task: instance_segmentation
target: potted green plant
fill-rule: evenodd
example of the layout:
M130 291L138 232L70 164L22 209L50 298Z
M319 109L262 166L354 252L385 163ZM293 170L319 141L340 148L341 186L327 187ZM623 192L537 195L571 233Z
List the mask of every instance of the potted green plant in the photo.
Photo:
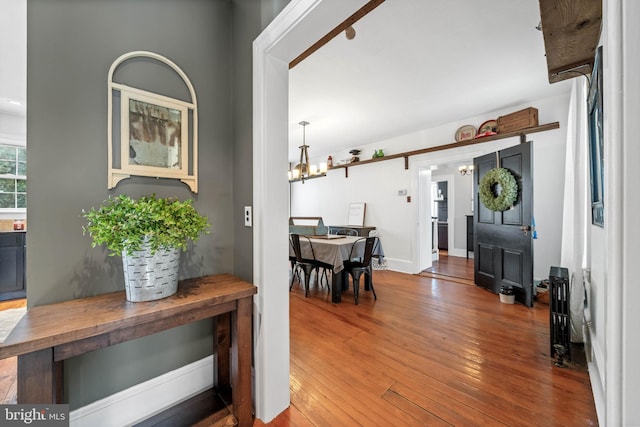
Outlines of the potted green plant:
M108 249L110 256L122 255L125 278L125 287L127 299L134 302L155 300L175 294L177 290L179 257L180 251L186 251L189 241L197 241L201 235L209 232L208 219L198 213L192 204L192 200L180 201L174 198L159 198L154 195L144 196L136 200L126 195L110 198L99 207L82 212L88 224L83 227L83 233L92 236L92 248L103 244Z

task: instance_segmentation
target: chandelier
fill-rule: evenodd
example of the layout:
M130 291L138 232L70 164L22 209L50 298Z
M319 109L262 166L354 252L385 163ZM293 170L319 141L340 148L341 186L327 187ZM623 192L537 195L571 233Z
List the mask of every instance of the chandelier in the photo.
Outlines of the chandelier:
M306 143L306 127L310 123L306 121L302 121L298 123L303 127L303 142L301 146L299 146L300 152L300 159L298 164L292 169L290 169L288 173L290 182L301 181L303 184L305 180L325 176L327 171L327 163L320 163L320 168L316 165L310 164L309 160L308 149L309 147Z
M473 173L474 169L474 165L467 165L469 166L463 165L458 168L459 173L464 176L465 175L470 175Z

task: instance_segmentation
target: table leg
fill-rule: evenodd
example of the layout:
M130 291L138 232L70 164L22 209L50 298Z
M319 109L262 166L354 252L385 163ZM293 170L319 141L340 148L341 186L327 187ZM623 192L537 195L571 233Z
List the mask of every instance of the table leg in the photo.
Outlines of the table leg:
M332 275L332 303L336 304L341 302L341 295L343 290L345 290L345 279L349 280L348 279L348 274L343 270L336 273L335 271ZM347 288L348 286L348 280L347 282Z
M249 427L253 425L252 408L251 364L252 344L251 339L252 297L238 299L237 311L232 312L232 349L233 355L231 363L232 367L232 399L233 413L237 420L239 427Z
M52 347L18 356L17 383L17 404L37 404L60 403L61 399L61 379L63 362L54 362Z
M218 391L225 396L229 392L231 387L230 380L230 350L231 346L230 327L230 313L225 313L216 317L216 345L214 349L217 355L217 385Z

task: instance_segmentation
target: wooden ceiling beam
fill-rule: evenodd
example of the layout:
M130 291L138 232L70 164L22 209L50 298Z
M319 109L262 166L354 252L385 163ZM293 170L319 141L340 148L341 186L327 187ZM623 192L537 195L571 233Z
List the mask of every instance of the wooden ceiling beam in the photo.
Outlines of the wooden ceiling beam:
M602 0L539 0L542 30L544 39L549 81L551 83L591 73L597 46L600 38L602 19Z
M371 0L350 16L311 46L294 59L289 64L289 69L291 69L326 44L331 40L377 7L386 0Z

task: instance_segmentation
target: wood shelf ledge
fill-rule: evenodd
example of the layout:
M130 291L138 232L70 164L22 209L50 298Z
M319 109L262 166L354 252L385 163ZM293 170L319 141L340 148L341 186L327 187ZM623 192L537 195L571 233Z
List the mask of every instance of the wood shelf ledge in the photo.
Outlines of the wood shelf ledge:
M536 133L560 128L559 127L559 121L529 128L478 138L456 142L410 151L393 154L382 157L364 160L347 164L333 166L328 170L345 169L345 177L348 177L348 168L383 161L400 158L404 158L405 169L409 168L408 157L433 152L478 144L513 137L520 137L523 142L528 134Z

